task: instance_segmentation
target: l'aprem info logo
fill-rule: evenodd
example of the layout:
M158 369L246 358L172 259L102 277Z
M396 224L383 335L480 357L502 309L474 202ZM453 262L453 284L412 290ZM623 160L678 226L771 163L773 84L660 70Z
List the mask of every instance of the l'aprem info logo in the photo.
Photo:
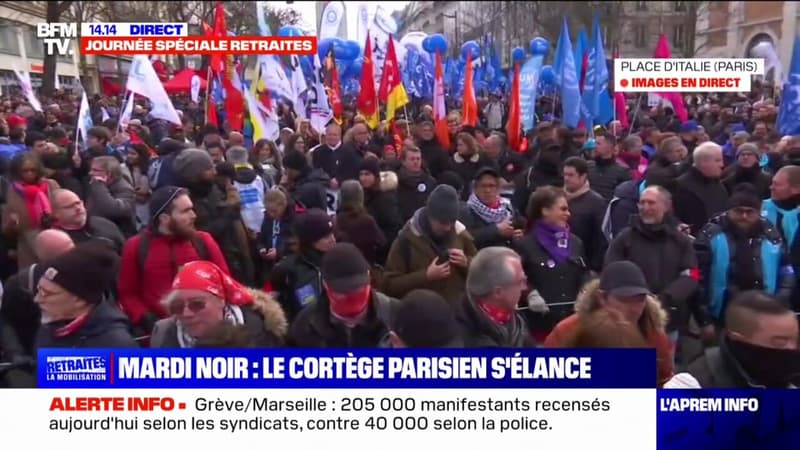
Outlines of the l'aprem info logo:
M614 60L614 92L750 92L752 75L764 75L765 69L764 60L759 58L750 59L742 58L716 59L693 58L689 59L657 59L619 58Z
M108 378L107 367L108 369L108 358L103 356L48 356L45 361L46 367L45 366L46 381L106 381Z
M70 42L77 37L77 24L73 23L37 23L36 35L38 39L42 40L45 47L45 52L48 55L67 56L72 56L74 52L71 47Z

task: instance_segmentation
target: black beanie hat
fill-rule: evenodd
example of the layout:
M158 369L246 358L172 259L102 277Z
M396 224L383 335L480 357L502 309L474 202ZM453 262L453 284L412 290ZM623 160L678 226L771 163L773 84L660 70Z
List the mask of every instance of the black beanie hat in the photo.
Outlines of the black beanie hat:
M453 171L443 171L439 176L438 180L438 184L443 185L447 185L452 187L459 193L463 190L464 186L464 182L459 174Z
M306 156L302 153L295 150L287 152L283 159L283 166L288 169L296 170L302 172L307 171L310 167Z
M323 256L321 267L322 278L331 289L338 292L349 292L370 284L370 278L369 274L370 266L359 249L350 243L337 243L334 247Z
M446 224L451 224L457 221L459 213L459 197L457 191L451 186L443 184L436 187L429 196L426 205L427 214L430 218L438 222Z
M733 191L733 192L728 201L728 209L745 207L746 208L752 208L758 211L760 211L762 204L762 199L758 196L756 188L750 183L737 184Z
M300 243L310 245L319 240L333 233L333 222L326 212L316 208L310 209L296 217L294 224L294 233Z
M424 289L417 289L406 294L395 311L392 330L403 342L407 346L413 348L428 348L461 347L461 338L456 316L452 308L439 293Z
M378 159L374 158L363 158L361 162L359 170L362 171L367 171L371 173L378 179L380 178L380 164Z
M77 246L47 263L42 277L56 283L64 289L91 304L98 304L103 300L104 294L115 282L119 262L119 258L113 249L106 243L99 240L90 240Z
M173 186L163 186L155 191L150 198L148 205L150 216L150 224L155 228L158 224L158 216L166 212L179 194L185 191L181 188Z

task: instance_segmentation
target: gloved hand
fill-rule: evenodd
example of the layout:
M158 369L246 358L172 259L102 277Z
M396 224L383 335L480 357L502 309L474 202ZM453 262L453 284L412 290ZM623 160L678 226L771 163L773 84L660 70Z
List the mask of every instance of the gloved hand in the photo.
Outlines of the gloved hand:
M549 313L549 308L545 301L538 292L537 290L532 290L527 296L527 301L529 310L533 312L544 314Z

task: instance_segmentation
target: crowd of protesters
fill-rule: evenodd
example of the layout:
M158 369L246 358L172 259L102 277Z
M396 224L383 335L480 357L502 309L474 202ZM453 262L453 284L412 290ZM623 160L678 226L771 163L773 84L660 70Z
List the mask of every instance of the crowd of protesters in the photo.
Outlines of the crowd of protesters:
M383 122L375 131L350 109L342 120L317 131L283 104L279 139L253 141L244 134L203 124L203 106L175 97L184 125L167 124L150 116L146 100L139 101L126 128L116 123L120 99L95 97L90 104L93 122L84 146L74 143L78 97L66 94L43 100L44 112L36 112L17 97L0 98L0 200L2 204L0 342L3 383L16 387L30 383L32 368L25 365L41 347L142 347L165 348L240 347L647 347L656 349L659 385L683 387L787 387L799 381L798 325L793 312L800 310L798 219L800 192L800 137L779 135L775 129L777 103L757 86L750 95L714 95L688 99L690 120L680 121L670 107L639 105L631 98L629 128L616 121L593 130L565 128L553 114L542 114L521 149L508 148L504 128L506 108L499 94L482 99L479 126L464 126L457 110L449 114L450 145L446 148L435 137L431 105L419 104L392 127ZM557 105L542 103L537 110L557 110Z

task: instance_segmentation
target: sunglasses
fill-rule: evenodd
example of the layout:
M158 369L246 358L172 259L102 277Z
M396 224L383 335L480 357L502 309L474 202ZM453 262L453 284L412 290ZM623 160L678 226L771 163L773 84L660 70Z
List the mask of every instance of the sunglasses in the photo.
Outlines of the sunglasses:
M169 310L172 315L181 315L187 307L192 313L197 313L205 309L207 302L203 299L191 299L185 300L177 299L169 304Z

